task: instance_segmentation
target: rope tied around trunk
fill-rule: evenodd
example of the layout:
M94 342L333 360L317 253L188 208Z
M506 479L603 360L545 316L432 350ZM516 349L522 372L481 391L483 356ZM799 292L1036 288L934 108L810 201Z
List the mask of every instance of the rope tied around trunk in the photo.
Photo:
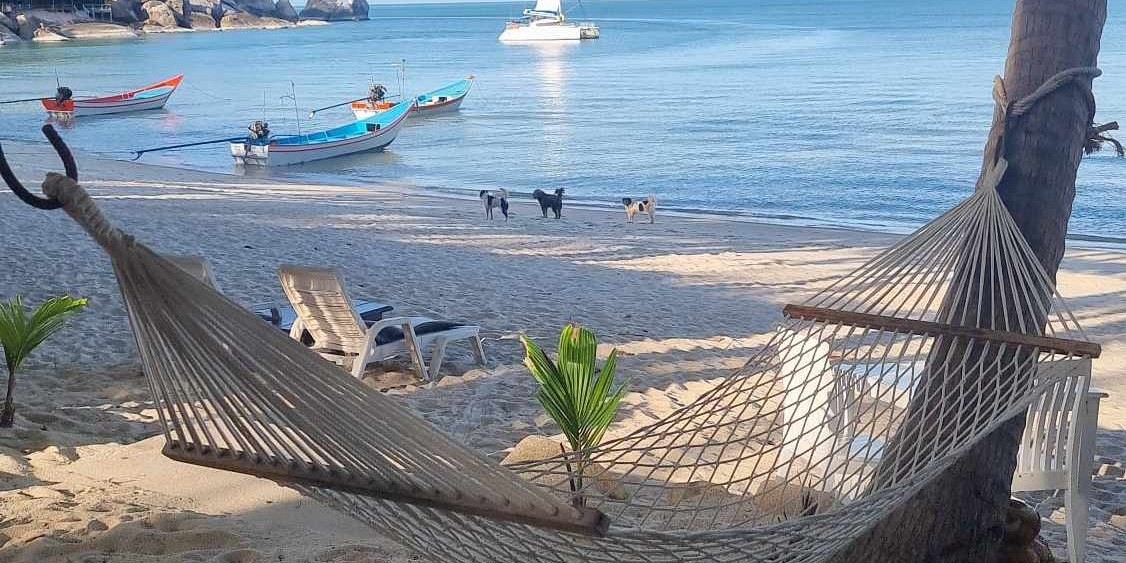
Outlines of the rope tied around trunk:
M134 246L134 237L124 233L112 225L85 190L74 179L49 171L42 185L43 193L53 200L59 202L64 210L95 239L95 241L113 255L116 251Z

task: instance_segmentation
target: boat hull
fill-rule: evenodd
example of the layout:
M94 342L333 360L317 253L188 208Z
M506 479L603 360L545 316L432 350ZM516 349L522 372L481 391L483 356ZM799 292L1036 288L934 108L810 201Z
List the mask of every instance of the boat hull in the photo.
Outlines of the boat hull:
M417 97L414 102L412 113L423 117L458 111L462 103L472 88L474 77L470 76L466 79L459 81ZM373 104L370 100L351 103L351 108L357 119L367 119L388 111L398 104L383 102Z
M565 23L545 25L526 24L512 25L506 28L498 38L503 42L528 42L551 41L578 41L582 39L582 31L579 26Z
M367 134L351 138L299 145L269 144L257 144L248 142L230 143L230 151L237 165L261 167L288 166L365 152L383 150L396 139L410 112L409 109L391 123Z
M80 100L69 100L60 104L51 98L41 100L43 106L49 116L59 119L70 119L81 116L93 116L162 109L171 96L177 90L183 79L183 75L134 91L108 97Z

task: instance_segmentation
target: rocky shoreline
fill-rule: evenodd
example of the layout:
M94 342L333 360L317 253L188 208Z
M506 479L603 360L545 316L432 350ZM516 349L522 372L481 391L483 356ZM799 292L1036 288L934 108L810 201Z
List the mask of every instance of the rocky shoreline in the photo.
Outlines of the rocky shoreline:
M25 41L54 42L87 39L114 39L135 37L141 34L242 29L277 29L335 21L369 20L369 6L367 0L310 0L299 13L289 0L110 0L110 21L96 20L83 12L55 12L40 10L0 13L0 44Z

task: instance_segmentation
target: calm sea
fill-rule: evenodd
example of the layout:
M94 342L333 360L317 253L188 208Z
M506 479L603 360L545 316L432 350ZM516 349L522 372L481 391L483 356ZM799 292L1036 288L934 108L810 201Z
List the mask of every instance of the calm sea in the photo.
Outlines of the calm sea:
M409 126L386 154L370 154L269 172L275 177L363 184L391 180L443 190L566 188L571 198L610 204L622 196L657 195L664 206L729 212L765 220L844 225L898 231L921 224L972 191L991 114L991 78L1003 68L1013 0L624 0L569 3L572 18L597 21L603 38L575 45L509 46L496 41L505 20L531 4L372 5L372 21L288 30L159 35L123 42L9 46L0 49L0 100L53 93L56 73L78 93L109 93L183 72L188 79L164 112L83 120L64 134L78 148L124 159L132 149L240 135L249 121L266 117L279 134L337 126L351 116L343 107L307 118L312 108L361 96L372 78L396 90L393 64L405 59L409 92L426 91L473 73L479 81L459 114ZM1126 241L1126 162L1101 153L1082 164L1072 235ZM1096 82L1099 120L1126 119L1126 23L1112 15L1104 33L1100 65L1106 74ZM223 144L144 157L146 162L237 174ZM33 139L43 119L37 106L0 106L0 138ZM292 83L299 110L286 98Z

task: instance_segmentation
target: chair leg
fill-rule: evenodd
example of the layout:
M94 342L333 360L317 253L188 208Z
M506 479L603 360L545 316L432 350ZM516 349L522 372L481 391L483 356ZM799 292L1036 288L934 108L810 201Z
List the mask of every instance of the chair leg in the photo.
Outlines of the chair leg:
M1085 562L1089 512L1089 499L1087 493L1079 488L1071 488L1065 492L1066 522L1068 545L1069 561L1076 562Z
M437 380L440 376L440 368L442 364L444 356L444 352L447 344L447 340L443 338L435 340L433 349L431 355L431 359L429 368L430 380Z
M479 366L485 366L487 362L482 339L479 335L473 335L472 344L473 351Z
M365 351L357 355L353 360L351 374L358 379L362 379L368 362L367 361L369 357L369 352L365 350Z
M408 322L401 327L403 331L407 350L415 367L417 375L421 380L428 381L432 378L428 374L427 367L415 333L412 326Z

